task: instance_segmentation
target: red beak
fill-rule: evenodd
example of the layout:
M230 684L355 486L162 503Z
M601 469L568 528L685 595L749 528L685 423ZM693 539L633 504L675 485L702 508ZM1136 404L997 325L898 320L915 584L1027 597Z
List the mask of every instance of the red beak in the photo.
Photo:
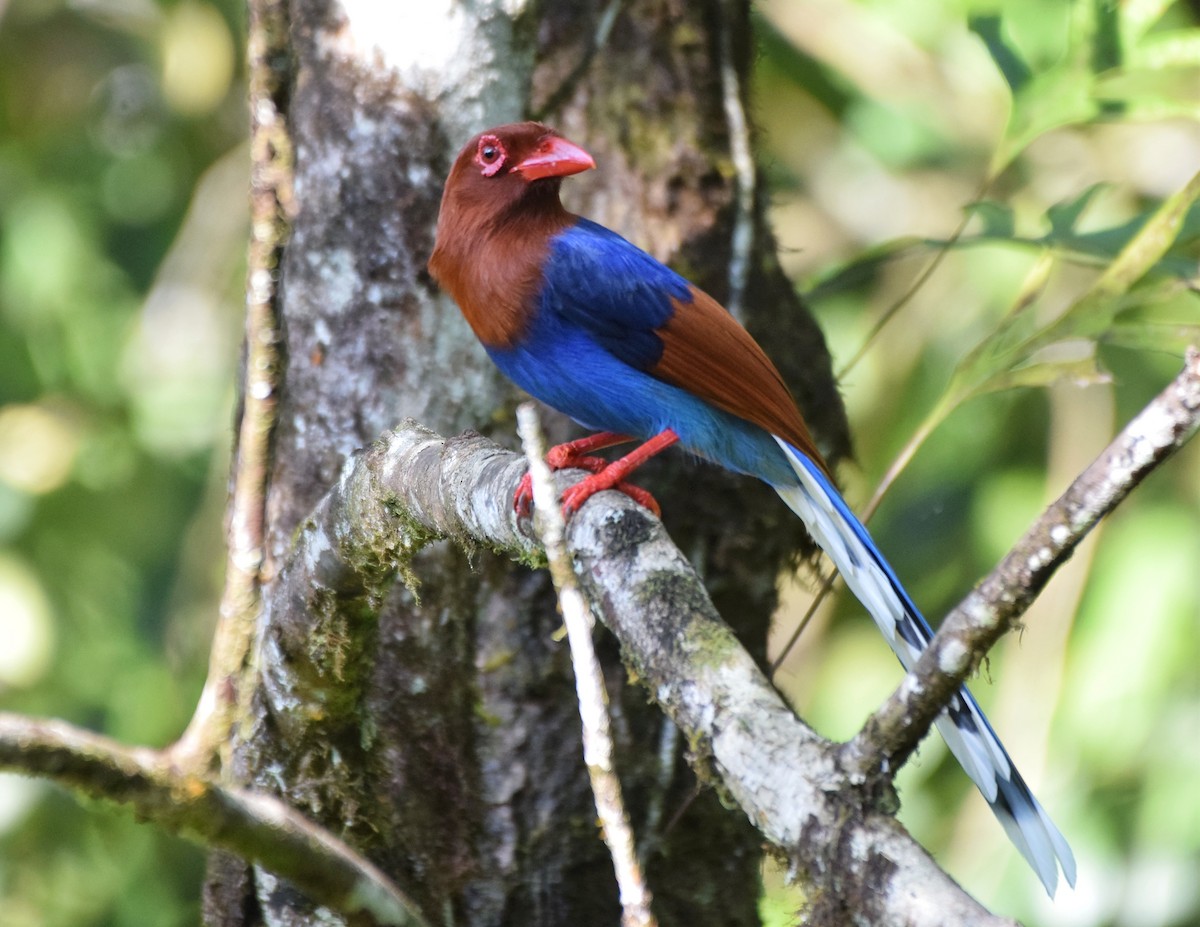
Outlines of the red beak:
M529 181L551 177L564 177L595 168L594 159L583 149L559 136L547 136L539 145L535 152L514 166L512 170L520 173Z

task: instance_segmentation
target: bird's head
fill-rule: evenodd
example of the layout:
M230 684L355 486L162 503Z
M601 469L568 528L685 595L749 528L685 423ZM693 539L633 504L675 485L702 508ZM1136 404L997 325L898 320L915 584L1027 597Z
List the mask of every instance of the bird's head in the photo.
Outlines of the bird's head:
M508 344L523 329L550 237L576 220L560 205L559 188L564 177L596 167L590 154L536 121L497 126L472 138L460 152L449 174L442 199L434 248L427 266L432 276L455 299L480 338L488 345Z
M479 219L496 218L523 203L557 202L557 194L562 178L594 168L596 163L587 152L544 125L534 122L523 122L499 126L480 133L468 142L457 157L448 177L441 210L466 211Z

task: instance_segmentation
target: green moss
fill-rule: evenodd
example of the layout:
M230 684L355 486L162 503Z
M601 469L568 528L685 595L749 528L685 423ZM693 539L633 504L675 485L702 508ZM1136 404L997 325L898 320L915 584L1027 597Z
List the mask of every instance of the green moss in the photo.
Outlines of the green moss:
M473 713L476 719L477 719L489 727L493 728L497 728L503 725L504 721L501 717L493 713L489 712L480 705L476 704L473 709Z
M638 591L638 606L650 613L666 613L675 617L670 632L679 639L674 646L685 650L691 659L705 666L720 666L742 648L731 629L722 622L698 617L713 610L703 591L689 578L670 571L662 571L648 577Z
M483 673L490 673L506 666L510 664L516 655L516 651L511 649L498 652L488 659L480 668Z
M354 553L342 552L350 564L362 576L385 569L389 572L388 584L397 577L419 603L419 579L412 568L412 558L428 544L439 539L439 535L411 515L397 494L380 489L378 506L370 506L370 510L359 524L355 535L360 545Z

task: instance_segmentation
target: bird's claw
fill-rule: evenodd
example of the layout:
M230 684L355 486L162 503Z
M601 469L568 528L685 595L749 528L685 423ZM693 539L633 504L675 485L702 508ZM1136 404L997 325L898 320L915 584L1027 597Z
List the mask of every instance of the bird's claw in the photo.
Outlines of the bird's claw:
M594 474L602 472L609 463L602 458L591 456L575 456L561 452L565 446L557 446L550 449L546 457L547 463L552 470L571 468L578 468L587 470ZM526 471L514 494L513 507L520 518L528 517L532 510L533 503L532 474Z
M527 518L531 514L533 501L532 480L532 475L527 471L520 481L514 493L513 504L514 510L520 518Z
M624 477L650 457L679 440L674 430L667 429L619 460L611 462L599 457L587 455L587 452L631 440L626 436L605 432L550 448L546 456L547 464L554 470L578 468L590 471L591 475L563 492L562 510L565 517L577 511L594 493L610 489L622 492L657 516L661 516L661 510L656 500L648 491L624 481ZM527 472L520 482L514 495L514 508L520 517L529 516L533 500L531 475Z
M611 483L607 480L599 478L600 473L581 481L565 490L562 497L562 504L564 515L574 514L590 497L598 492L611 489L625 494L638 504L648 509L657 517L661 517L661 509L655 498L646 490L633 484L622 481Z
M572 515L595 493L609 489L621 492L652 512L656 517L661 517L661 509L653 495L646 490L633 484L622 481L613 482L600 477L608 463L600 457L583 457L572 460L568 466L590 470L594 474L565 489L562 496L562 508L564 516ZM520 518L530 517L533 505L532 475L527 472L522 478L514 494L513 507Z

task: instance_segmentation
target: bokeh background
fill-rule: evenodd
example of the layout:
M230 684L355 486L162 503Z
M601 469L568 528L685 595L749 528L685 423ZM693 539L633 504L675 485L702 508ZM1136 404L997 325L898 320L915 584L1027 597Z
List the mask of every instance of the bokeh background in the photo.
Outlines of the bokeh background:
M848 497L861 508L900 455L914 450L871 523L878 540L931 618L945 613L1127 420L1179 370L1184 344L1200 340L1200 301L1195 294L1200 216L1193 210L1178 244L1144 283L1112 305L1078 307L1078 300L1147 216L1200 168L1200 14L1195 3L925 0L766 0L756 6L755 114L784 263L821 318L834 352L855 435L858 463L843 470ZM168 744L184 727L201 684L221 574L221 526L238 349L247 214L242 5L228 0L0 0L0 709L63 717L133 743ZM1200 925L1200 447L1192 446L1149 480L1075 556L973 686L1022 769L1077 851L1080 885L1051 904L935 737L901 775L902 819L964 885L993 908L1039 925ZM167 927L198 922L202 851L101 806L86 806L46 784L0 775L0 927ZM848 736L899 680L897 666L860 610L843 597L824 604L776 677L808 720L830 736ZM776 653L811 599L811 578L785 577ZM767 866L763 922L788 925L800 898Z

